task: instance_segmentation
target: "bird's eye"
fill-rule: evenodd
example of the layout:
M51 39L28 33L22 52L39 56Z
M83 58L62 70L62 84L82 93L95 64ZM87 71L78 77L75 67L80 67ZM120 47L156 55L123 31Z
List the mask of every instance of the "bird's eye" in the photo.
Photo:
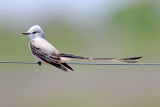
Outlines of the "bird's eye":
M33 32L34 35L36 32Z

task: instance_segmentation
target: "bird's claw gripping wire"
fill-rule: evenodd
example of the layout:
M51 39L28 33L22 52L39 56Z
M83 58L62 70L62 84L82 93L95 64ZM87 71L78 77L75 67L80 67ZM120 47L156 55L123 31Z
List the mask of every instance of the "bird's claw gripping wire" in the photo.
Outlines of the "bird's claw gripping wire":
M40 66L43 64L41 63L43 62L39 61L36 63Z

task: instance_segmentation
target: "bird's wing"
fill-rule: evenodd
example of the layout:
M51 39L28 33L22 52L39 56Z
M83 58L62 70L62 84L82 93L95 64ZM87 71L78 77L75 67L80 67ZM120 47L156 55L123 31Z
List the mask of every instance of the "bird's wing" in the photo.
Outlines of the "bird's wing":
M42 60L60 69L66 72L67 72L67 69L65 67L69 68L67 66L60 63L59 64L60 58L61 57L57 54L53 53L48 53L43 51L42 49L38 48L30 43L29 45L32 52L32 53Z
M45 61L46 62L50 63L51 62L57 63L58 65L60 58L60 56L56 54L43 51L41 48L38 48L30 43L30 48L33 54L37 56L39 58Z

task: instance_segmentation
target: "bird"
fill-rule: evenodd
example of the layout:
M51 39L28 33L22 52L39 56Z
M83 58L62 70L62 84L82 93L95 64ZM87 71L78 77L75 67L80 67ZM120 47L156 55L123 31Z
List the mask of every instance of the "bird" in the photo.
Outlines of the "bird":
M143 57L135 57L119 58L93 58L78 56L70 54L68 54L61 52L58 50L50 43L45 39L45 37L44 33L42 29L39 25L35 25L33 26L26 32L21 33L28 36L30 40L29 44L28 44L30 49L32 53L38 60L38 62L36 62L40 65L43 64L47 64L52 65L66 72L68 72L68 68L69 69L73 71L74 71L72 67L69 66L66 62L67 62L73 59L77 59L94 60L101 60L118 61L129 61L136 60L141 58Z

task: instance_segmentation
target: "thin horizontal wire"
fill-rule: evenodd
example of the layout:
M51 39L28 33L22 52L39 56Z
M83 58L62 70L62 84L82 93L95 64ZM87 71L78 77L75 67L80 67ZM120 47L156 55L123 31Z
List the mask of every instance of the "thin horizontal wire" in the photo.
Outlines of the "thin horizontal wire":
M160 63L68 63L66 64L79 65L160 65ZM38 62L19 62L5 61L0 61L0 63L8 63L13 64L11 63L20 64L38 64Z
M8 63L12 64L10 63L21 64L38 64L38 62L18 62L6 61L0 61L0 63Z

